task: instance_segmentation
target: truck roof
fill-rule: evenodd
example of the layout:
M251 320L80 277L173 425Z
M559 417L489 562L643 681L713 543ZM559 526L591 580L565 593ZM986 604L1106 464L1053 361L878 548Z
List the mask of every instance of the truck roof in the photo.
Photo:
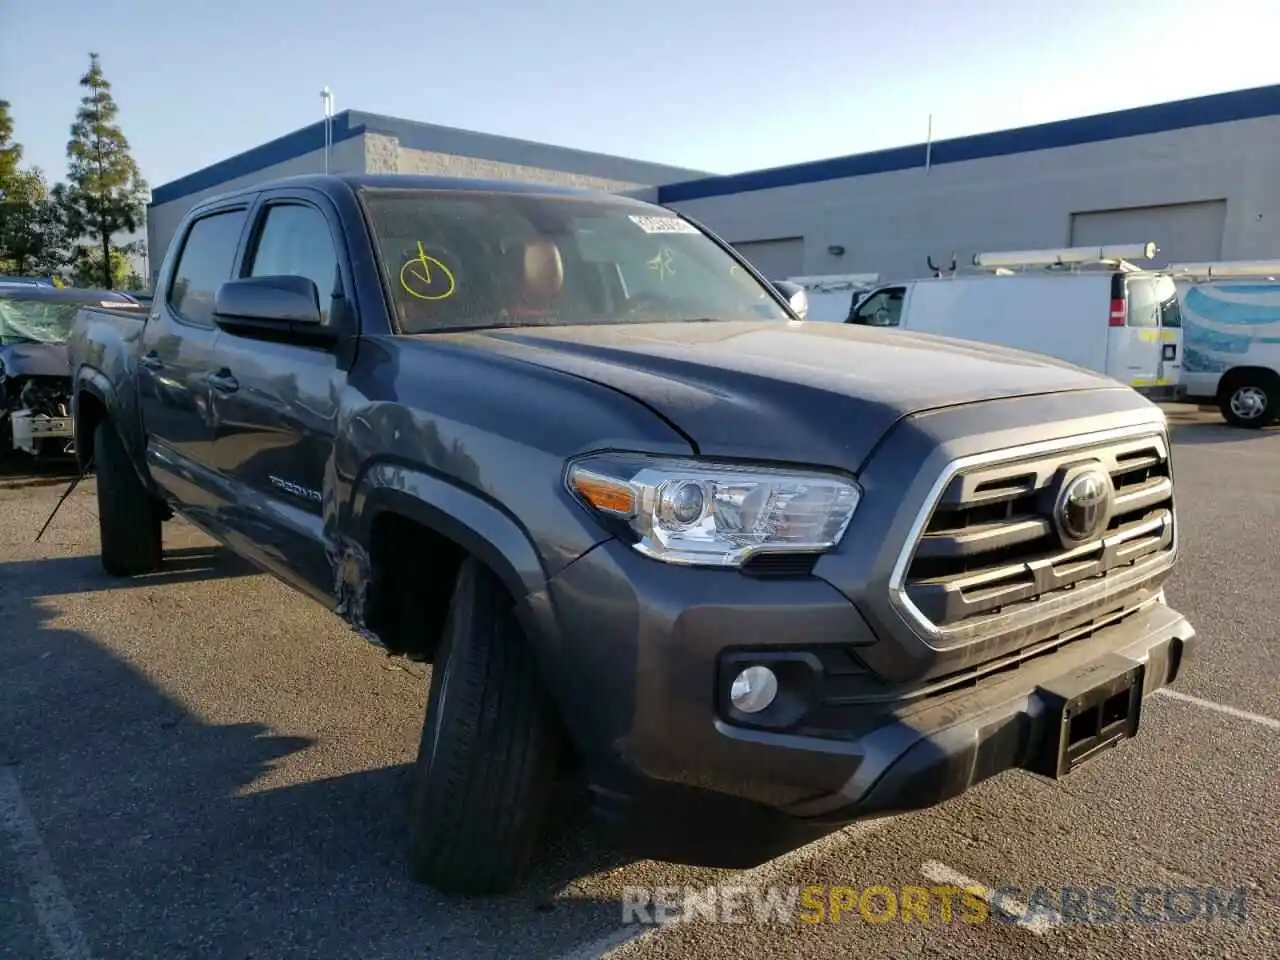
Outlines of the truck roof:
M653 206L640 200L595 189L571 187L529 181L507 180L404 174L365 174L355 173L327 174L318 173L295 175L249 185L206 198L195 206L200 207L239 196L247 196L279 188L309 188L331 196L341 190L380 189L429 189L433 190L536 193L554 195L606 198L643 207Z

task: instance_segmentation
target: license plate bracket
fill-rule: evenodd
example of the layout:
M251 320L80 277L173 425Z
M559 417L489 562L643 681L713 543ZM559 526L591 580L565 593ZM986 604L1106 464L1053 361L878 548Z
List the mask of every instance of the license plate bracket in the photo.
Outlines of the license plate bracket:
M1034 771L1057 780L1119 743L1136 735L1141 721L1142 693L1146 666L1142 663L1113 654L1038 687L1037 696L1045 709L1042 742L1031 766Z
M29 422L29 430L32 437L69 437L73 435L73 425L70 417L32 417Z

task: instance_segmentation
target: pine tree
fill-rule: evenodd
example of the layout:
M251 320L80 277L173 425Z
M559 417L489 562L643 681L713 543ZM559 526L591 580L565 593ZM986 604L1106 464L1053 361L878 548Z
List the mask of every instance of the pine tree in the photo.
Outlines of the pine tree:
M19 168L23 152L21 144L13 142L14 126L7 101L0 99L0 273L22 275L47 275L57 273L64 261L64 240L60 207L50 191L39 167L23 170Z
M67 147L69 166L65 205L67 225L71 236L88 238L96 244L92 260L100 265L102 282L108 289L117 286L112 265L117 259L113 254L112 239L116 233L137 231L145 216L144 199L147 187L131 154L128 141L116 122L119 110L110 92L111 88L102 71L97 53L90 53L90 69L79 82L88 91L82 99ZM88 258L83 248L79 260Z
M13 179L17 174L17 169L22 157L22 146L12 141L14 125L9 112L10 104L7 100L0 99L0 191L6 190Z
M28 275L32 274L44 276L56 274L66 262L65 233L61 207L56 192L49 189L40 168L34 167L29 170L17 171L0 191L0 272Z

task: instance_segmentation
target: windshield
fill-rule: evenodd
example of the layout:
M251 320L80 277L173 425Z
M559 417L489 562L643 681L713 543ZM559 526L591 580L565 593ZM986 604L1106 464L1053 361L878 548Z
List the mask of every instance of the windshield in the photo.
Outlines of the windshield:
M0 343L30 342L60 344L67 342L72 324L80 304L72 302L54 302L8 298L0 298Z
M620 200L503 192L372 189L361 191L399 328L404 333L536 325L631 323L694 320L784 320L790 317L770 293L713 240L679 217L660 209Z

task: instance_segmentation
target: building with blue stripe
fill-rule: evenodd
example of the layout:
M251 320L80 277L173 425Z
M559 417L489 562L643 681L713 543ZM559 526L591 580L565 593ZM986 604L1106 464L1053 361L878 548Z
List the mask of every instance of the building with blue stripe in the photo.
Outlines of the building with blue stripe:
M771 276L872 272L896 279L927 275L927 260L967 262L976 251L1155 241L1162 250L1157 262L1280 258L1280 84L1008 130L722 176L590 152L352 111L334 116L328 168L336 172L400 172L531 180L629 193L658 201L699 220L733 243ZM181 216L198 199L235 187L325 167L324 126L319 122L156 188L147 219L153 271Z

